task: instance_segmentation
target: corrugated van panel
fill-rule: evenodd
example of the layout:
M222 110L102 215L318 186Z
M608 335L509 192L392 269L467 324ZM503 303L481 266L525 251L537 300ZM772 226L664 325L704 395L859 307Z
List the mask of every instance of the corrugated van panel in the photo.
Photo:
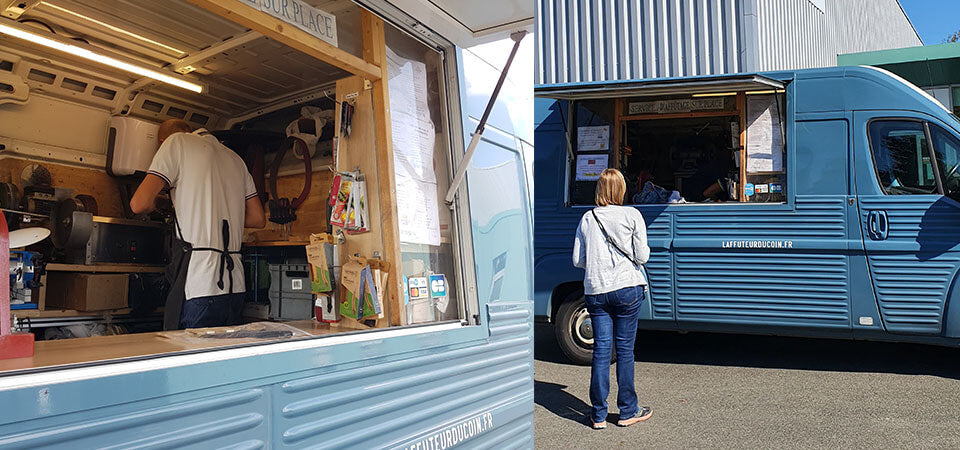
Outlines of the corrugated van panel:
M887 239L882 241L867 240L867 256L886 330L893 332L936 334L940 332L948 288L951 284L960 258L956 252L948 251L956 241L956 224L960 217L954 208L944 208L934 204L934 196L918 195L914 196L861 196L860 201L862 223L866 223L869 211L876 210L885 211L889 220L889 230Z
M533 383L532 304L528 301L507 300L489 303L483 320L489 322L489 341L462 346L439 347L429 354L410 348L417 356L396 355L366 359L358 356L385 345L384 339L330 347L312 357L314 369L259 381L240 370L229 360L191 367L191 376L230 382L224 385L196 391L183 390L173 374L168 383L145 383L140 393L154 398L132 402L117 396L114 405L63 414L59 395L49 394L48 414L26 422L8 423L0 418L0 448L304 448L394 448L438 437L474 444L493 440L503 447L532 448ZM85 390L81 383L74 383L67 395L95 400L111 395L105 391ZM144 374L132 374L118 384L154 379ZM254 355L243 364L263 364L265 360ZM42 397L45 389L25 388ZM293 358L292 352L276 357Z
M847 281L847 259L846 255L785 252L754 252L690 251L677 253L676 273L677 285L677 320L718 321L746 324L751 323L771 325L802 326L824 326L849 327L849 307Z
M187 400L171 396L164 400L139 402L131 408L113 408L87 411L64 417L53 416L18 425L0 426L0 447L7 448L120 448L216 448L234 446L245 448L265 448L269 445L267 441L270 405L269 390L261 388L235 390L217 395L201 394L199 398Z
M796 207L791 209L750 211L733 205L726 214L721 206L710 212L680 212L676 213L675 264L677 320L708 321L805 326L848 327L850 318L848 287L848 256L840 252L847 247L847 235L844 200L843 196L796 196ZM822 249L789 250L717 248L715 242L722 239L755 239L760 236L764 239L783 239L796 244L816 242Z
M731 209L729 214L724 214L721 210L694 212L681 212L677 214L676 239L702 238L753 239L760 237L767 239L811 239L828 238L843 239L846 235L846 228L844 216L844 198L825 196L796 196L796 210L785 209L781 210L757 209L751 211L740 209Z

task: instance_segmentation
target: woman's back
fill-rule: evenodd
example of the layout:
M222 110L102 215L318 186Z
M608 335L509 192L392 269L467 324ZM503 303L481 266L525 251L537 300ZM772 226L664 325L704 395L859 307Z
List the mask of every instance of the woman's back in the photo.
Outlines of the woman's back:
M587 296L614 291L626 287L647 284L642 269L619 251L614 245L610 244L597 222L597 219L612 241L640 264L645 263L649 256L649 248L646 241L646 227L643 217L635 208L616 205L600 206L584 214L577 230L574 246L573 259L574 265L585 269L584 292Z

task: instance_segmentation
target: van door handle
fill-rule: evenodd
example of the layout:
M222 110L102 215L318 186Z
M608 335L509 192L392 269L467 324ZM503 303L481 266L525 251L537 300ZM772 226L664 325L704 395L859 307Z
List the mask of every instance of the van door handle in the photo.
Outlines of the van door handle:
M877 210L873 211L870 211L868 217L868 234L872 240L886 240L888 233L888 220L886 212L881 210Z
M889 222L887 213L883 210L877 211L879 238L881 240L886 240L888 236L889 230Z

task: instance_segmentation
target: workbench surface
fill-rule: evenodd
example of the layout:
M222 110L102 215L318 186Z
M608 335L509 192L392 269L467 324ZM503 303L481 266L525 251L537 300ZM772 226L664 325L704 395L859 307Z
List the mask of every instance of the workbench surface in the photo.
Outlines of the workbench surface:
M218 339L202 338L183 330L169 331L44 341L36 341L34 357L0 360L0 374L6 371L30 369L97 361L104 361L117 359L152 355L250 343L279 342L296 338L262 339L249 338L233 339ZM313 335L334 334L360 330L344 323L336 324L321 323L314 320L282 322Z

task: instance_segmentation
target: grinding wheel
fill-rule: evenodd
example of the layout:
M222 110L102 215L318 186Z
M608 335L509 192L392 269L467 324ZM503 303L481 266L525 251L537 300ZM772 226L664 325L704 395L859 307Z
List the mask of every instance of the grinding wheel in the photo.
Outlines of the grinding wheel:
M12 183L0 183L0 208L9 209L17 209L20 202L20 192L17 186Z
M50 187L52 184L52 176L48 169L44 166L39 164L33 163L24 167L21 172L21 184L24 188L31 187Z
M93 215L99 215L98 206L96 200L93 196L84 194L80 194L75 196L76 199L82 203L84 212L87 212Z
M55 214L55 219L52 223L53 228L52 233L52 239L55 246L59 248L67 248L80 246L85 244L88 240L93 227L92 214L85 211L83 203L76 199L72 198L60 202L59 206Z

